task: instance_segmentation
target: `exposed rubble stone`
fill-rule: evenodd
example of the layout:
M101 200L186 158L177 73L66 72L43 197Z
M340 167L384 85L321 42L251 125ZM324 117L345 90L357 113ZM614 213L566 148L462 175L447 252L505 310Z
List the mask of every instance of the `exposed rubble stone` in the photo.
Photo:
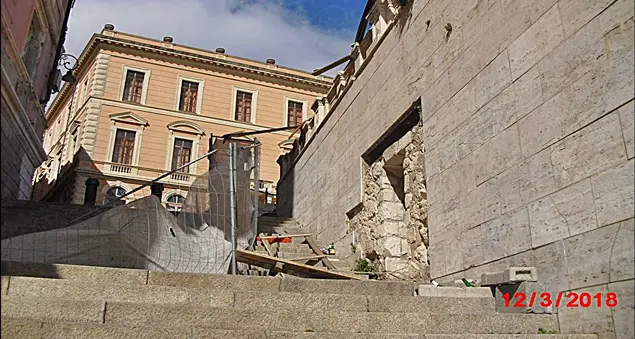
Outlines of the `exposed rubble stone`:
M388 148L378 160L368 166L363 173L364 183L362 206L357 209L357 213L348 219L348 232L356 231L357 245L363 253L378 253L375 263L379 263L386 279L415 280L429 280L429 263L427 254L429 243L427 220L427 197L423 151L423 132L421 127L415 126L412 130ZM399 168L395 166L395 161L399 162L403 156L401 165L402 177L397 173ZM403 202L396 191L401 189L403 184Z

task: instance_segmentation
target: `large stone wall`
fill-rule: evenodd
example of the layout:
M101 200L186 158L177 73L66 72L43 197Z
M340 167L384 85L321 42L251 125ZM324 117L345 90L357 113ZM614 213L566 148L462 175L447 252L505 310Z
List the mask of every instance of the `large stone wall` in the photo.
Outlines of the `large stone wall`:
M633 1L515 0L475 0L471 1L417 0L408 8L402 10L374 53L364 60L365 66L338 102L333 104L330 113L279 184L290 198L278 194L279 213L291 215L310 228L323 243L348 239L346 214L362 202L362 155L418 97L422 101L430 249L428 253L431 277L443 282L463 277L474 278L485 272L515 265L537 266L539 278L555 291L617 292L619 300L618 308L562 308L559 313L561 332L599 332L602 338L632 338L634 257L633 110Z

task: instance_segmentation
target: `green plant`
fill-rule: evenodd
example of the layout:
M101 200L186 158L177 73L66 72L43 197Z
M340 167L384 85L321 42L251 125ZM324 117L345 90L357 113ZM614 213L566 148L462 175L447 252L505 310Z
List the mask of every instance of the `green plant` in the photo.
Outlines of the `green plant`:
M546 330L542 328L539 328L538 330L538 334L558 334L559 332L560 331L553 329L555 330Z
M373 272L372 264L366 259L357 259L354 266L352 271L359 272Z

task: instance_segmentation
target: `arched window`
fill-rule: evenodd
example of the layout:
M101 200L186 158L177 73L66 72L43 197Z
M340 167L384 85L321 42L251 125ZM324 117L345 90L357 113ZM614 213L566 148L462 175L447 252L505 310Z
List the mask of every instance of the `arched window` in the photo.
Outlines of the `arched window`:
M106 193L106 197L105 204L108 204L116 200L126 194L126 190L123 188L118 186L114 186L114 187L109 188L107 192Z
M180 212L182 209L185 199L186 198L181 195L177 194L172 194L174 195L171 195L167 198L166 207L168 211L173 212Z

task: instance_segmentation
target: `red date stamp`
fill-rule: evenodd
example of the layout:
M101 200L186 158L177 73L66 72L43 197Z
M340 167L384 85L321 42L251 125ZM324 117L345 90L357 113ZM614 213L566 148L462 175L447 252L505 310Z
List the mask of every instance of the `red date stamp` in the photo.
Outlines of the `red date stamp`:
M562 307L575 308L579 307L581 308L598 307L606 306L610 308L616 307L618 302L616 293L610 292L605 294L599 293L592 295L587 292L578 293L574 292L561 292L554 294L547 292L539 293L533 292L529 295L519 292L512 295L505 293L502 297L505 302L505 307L525 308L527 307L531 308L536 304L546 308L553 306L557 308Z

